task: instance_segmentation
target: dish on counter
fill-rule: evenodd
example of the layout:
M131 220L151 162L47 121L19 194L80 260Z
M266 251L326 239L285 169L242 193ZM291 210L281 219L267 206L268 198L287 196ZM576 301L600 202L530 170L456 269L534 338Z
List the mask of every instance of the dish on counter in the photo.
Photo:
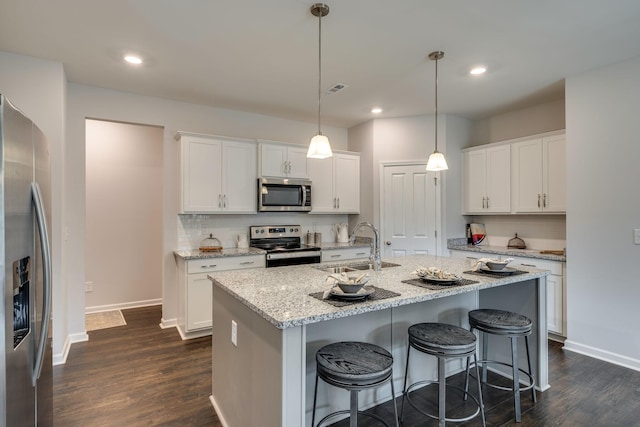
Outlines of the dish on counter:
M335 298L339 299L348 300L357 300L364 299L371 295L375 292L375 288L372 286L365 286L357 292L353 293L344 293L339 287L335 287L331 289L330 295Z
M413 272L413 274L416 274L420 279L424 281L442 285L452 284L460 280L460 277L453 273L450 273L436 267L432 267L426 268L420 267Z
M485 266L480 267L480 271L487 273L489 273L507 275L513 274L521 270L511 267L505 267L499 270L495 270Z

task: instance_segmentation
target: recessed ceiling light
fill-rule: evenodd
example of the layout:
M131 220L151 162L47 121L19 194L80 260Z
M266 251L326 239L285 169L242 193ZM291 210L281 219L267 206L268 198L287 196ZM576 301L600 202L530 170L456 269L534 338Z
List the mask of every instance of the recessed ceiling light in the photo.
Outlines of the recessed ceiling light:
M383 109L379 107L375 107L371 109L371 113L378 114L382 112L383 110Z
M137 65L142 64L143 60L139 57L134 55L125 55L124 58L125 61L131 64Z
M487 71L486 67L482 66L479 66L475 67L470 70L470 74L475 75L479 75L483 74Z

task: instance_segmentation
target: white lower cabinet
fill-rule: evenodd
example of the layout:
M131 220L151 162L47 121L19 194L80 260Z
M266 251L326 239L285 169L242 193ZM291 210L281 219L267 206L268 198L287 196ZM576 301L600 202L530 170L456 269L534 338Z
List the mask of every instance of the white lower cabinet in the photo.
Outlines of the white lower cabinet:
M207 277L211 272L252 268L260 268L265 267L265 255L250 255L248 256L226 257L218 257L188 260L177 258L178 268L178 311L177 326L182 339L194 338L211 334L212 322L212 283Z
M370 255L370 248L358 247L360 248L347 248L343 249L323 250L321 252L321 262L325 263L327 262L348 260L351 259L368 259Z
M565 263L559 261L545 260L535 258L500 255L501 258L513 258L512 264L517 264L526 267L528 266L541 269L549 270L550 274L547 277L547 326L550 333L566 338L565 303L565 288L564 283L565 271ZM467 251L451 250L450 252L452 257L473 259L497 257L497 255Z

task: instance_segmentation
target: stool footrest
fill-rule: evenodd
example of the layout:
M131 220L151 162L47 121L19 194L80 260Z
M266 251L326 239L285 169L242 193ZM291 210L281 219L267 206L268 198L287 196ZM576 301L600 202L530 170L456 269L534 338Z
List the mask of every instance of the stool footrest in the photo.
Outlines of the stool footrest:
M465 402L470 395L477 407L475 412L468 416L461 418L445 418L445 421L450 422L463 422L471 420L479 414L481 410L481 405L478 399L467 391L460 387L454 386L449 384L445 384L445 387L458 390L464 395ZM431 414L416 406L415 402L412 402L410 394L416 386L435 384L439 384L439 381L431 380L425 380L423 381L419 381L412 384L406 390L405 394L407 401L415 410L424 415L433 419L438 420L439 416Z
M349 410L341 410L329 414L322 418L315 427L319 427L327 420L333 417L340 415L350 414L352 412ZM381 417L375 414L372 414L360 411L357 411L357 414L360 415L376 419L386 426L391 427L389 423L387 422Z
M519 372L525 375L529 380L529 385L521 385L519 389L520 392L531 390L535 385L535 379L533 375L527 372L523 368L518 368ZM514 368L511 364L504 362L500 361L488 360L479 360L475 363L479 366L494 364L498 364L504 366ZM490 383L487 381L483 381L482 383L492 388L507 391L513 391L513 386L509 387ZM474 375L470 371L469 376L477 380ZM474 367L474 363L471 361L470 369Z

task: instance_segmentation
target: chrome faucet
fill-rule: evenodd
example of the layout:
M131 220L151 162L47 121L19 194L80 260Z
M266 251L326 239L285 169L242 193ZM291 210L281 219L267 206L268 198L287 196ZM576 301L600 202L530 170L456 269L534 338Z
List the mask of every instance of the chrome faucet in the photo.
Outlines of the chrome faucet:
M373 266L374 271L381 271L382 266L380 244L380 237L378 229L372 224L368 222L359 222L354 228L350 237L350 243L353 244L355 243L356 233L360 228L364 227L368 227L373 231L374 235L374 240L372 244L371 252L370 257L370 261Z

